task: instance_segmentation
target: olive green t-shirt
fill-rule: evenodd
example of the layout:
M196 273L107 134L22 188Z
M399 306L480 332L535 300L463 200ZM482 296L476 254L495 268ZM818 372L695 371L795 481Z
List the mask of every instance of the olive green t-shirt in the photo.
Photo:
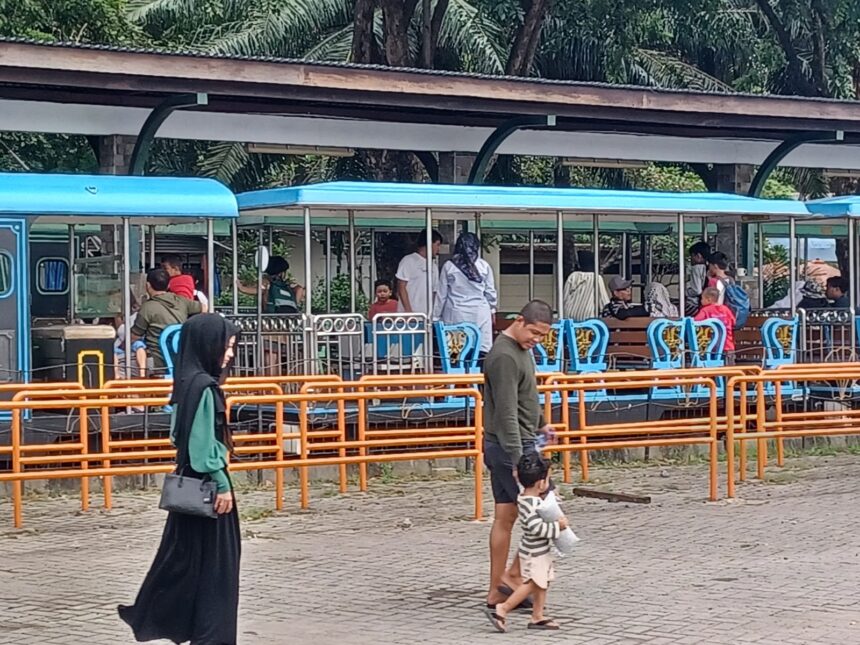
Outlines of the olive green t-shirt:
M484 361L485 390L484 395L484 415L485 433L489 440L497 442L511 458L513 465L517 464L523 453L523 446L535 441L537 430L545 424L537 390L535 361L531 352L522 347L512 338L501 332Z
M190 316L201 312L202 308L199 302L186 299L173 293L167 292L151 297L142 304L131 331L132 335L143 338L147 348L148 355L152 357L155 369L162 369L166 367L159 343L159 338L164 329L172 325L184 323Z

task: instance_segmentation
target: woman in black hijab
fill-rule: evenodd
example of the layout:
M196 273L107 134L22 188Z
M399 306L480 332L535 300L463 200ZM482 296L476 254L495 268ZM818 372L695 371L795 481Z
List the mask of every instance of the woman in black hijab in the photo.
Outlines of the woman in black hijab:
M195 645L235 645L237 637L237 618L239 583L240 541L239 523L232 486L227 470L227 456L232 444L225 413L225 400L221 386L233 358L237 328L217 314L201 314L190 319L182 327L171 402L173 409L171 439L177 449L177 465L184 475L199 478L210 477L219 487L214 509L220 514L217 519L170 512L157 553L133 606L119 606L120 617L129 624L139 642L162 639Z
M466 322L474 323L480 329L479 355L483 355L491 348L493 340L493 320L496 310L498 298L490 265L480 257L480 240L474 233L463 232L457 240L452 258L442 267L432 319L451 325Z

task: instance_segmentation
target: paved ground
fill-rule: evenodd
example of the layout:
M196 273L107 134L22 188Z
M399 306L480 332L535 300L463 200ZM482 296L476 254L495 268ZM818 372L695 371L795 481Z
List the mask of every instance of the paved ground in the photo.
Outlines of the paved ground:
M511 635L494 634L481 613L489 524L470 522L470 480L373 483L370 494L337 496L317 486L311 513L266 514L272 499L259 491L242 495L245 534L239 640L246 645L287 643L340 644L485 643L524 638L529 643L705 643L860 644L860 457L845 457L793 460L787 471L772 470L772 481L741 486L742 502L709 504L702 501L707 487L702 467L596 469L599 484L613 490L653 494L650 507L568 498L566 507L583 542L575 556L561 562L549 602L552 615L563 624L563 632L554 635L525 632L526 615L514 618ZM153 555L164 518L151 494L117 494L115 511L77 514L74 499L45 499L27 502L23 531L0 529L0 644L40 643L114 645L132 641L113 610L117 603L131 601ZM0 503L0 522L10 527L11 507Z

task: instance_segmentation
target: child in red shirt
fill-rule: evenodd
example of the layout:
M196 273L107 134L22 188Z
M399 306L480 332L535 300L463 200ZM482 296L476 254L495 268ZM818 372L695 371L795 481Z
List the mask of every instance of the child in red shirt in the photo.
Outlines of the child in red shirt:
M375 289L376 301L370 306L368 314L368 319L372 321L377 314L384 313L398 313L397 301L392 299L392 288L388 281L380 279L375 282Z
M194 278L190 275L182 274L183 265L182 260L179 256L174 255L166 256L162 260L162 268L167 272L170 279L168 289L168 291L188 300L194 300L194 293L196 289Z
M694 320L699 321L710 319L716 319L721 321L726 329L726 335L725 352L727 353L735 351L734 337L733 333L736 322L736 318L732 310L727 306L723 304L719 304L720 293L716 287L708 287L703 292L701 298L701 307L698 313L695 315Z

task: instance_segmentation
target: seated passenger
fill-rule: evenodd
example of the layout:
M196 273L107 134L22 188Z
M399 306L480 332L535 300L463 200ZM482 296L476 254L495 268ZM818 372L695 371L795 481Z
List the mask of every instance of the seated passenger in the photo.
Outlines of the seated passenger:
M147 275L147 292L149 297L142 305L131 330L133 346L136 341L143 340L145 343L149 361L157 374L163 373L167 366L160 347L159 340L162 332L171 325L184 323L190 316L202 312L201 303L168 292L169 280L167 272L162 269L152 269Z
M602 312L602 317L610 317L622 320L637 317L649 317L649 312L644 306L632 304L632 289L631 291L632 281L616 276L609 281L609 289L611 293L611 297L609 302L604 308Z
M700 297L706 285L708 270L708 259L712 252L707 242L700 241L691 246L689 250L690 266L688 270L685 291L685 312L688 317L696 314L700 306Z
M392 298L393 293L390 282L381 278L375 282L375 290L376 300L371 305L368 312L368 319L371 320L378 314L393 314L398 312L398 302Z
M585 250L577 252L577 268L568 277L565 283L563 293L563 312L565 318L580 322L597 317L599 312L609 303L609 295L603 280L598 277L598 302L595 306L595 259L593 253Z
M710 319L716 319L721 321L726 329L726 337L725 350L726 354L735 350L734 336L733 333L736 322L735 315L729 307L723 304L719 304L720 293L717 288L713 287L706 288L701 297L701 308L694 318L697 321L702 321Z
M848 293L850 288L849 281L843 277L833 276L826 281L826 298L831 301L830 307L844 309L850 308L850 300Z
M820 283L814 279L805 281L800 290L801 300L797 303L797 307L805 310L827 308L829 305L824 289Z
M656 282L652 282L648 287L645 300L645 307L652 318L678 318L678 307L671 300L668 290L662 283ZM700 294L698 294L695 299L696 311L698 311Z
M182 259L177 255L169 255L162 258L161 267L167 272L169 279L168 291L188 300L194 300L195 284L194 278L190 275L183 274L183 266Z
M137 371L130 374L126 374L125 365L125 323L122 316L120 315L115 318L116 334L116 339L114 345L114 362L115 374L122 375L127 379L132 378L136 375L142 378L145 377L147 358L145 343L139 340L132 343L132 350L134 353ZM130 300L132 308L132 313L130 317L130 325L134 326L139 310L139 306L135 297L132 293Z

